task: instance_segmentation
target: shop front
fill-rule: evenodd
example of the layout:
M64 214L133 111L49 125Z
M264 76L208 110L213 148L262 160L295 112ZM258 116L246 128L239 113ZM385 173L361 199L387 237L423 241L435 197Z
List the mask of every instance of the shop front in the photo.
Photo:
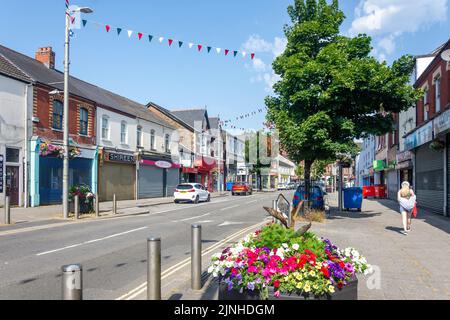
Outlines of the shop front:
M214 186L216 182L214 178L214 173L217 169L217 160L213 158L204 156L198 156L195 161L194 164L198 172L196 182L201 184L207 188L209 192L214 192Z
M399 182L398 180L398 185L401 186L401 183L405 181L409 182L412 187L413 185L413 154L409 151L405 151L397 154L397 164L396 168L398 172Z
M173 196L175 189L180 182L180 171L181 165L176 163L172 162L170 158L165 158L153 156L143 156L139 162L138 177L138 195L139 199L166 197Z
M31 206L62 204L63 180L63 159L57 156L45 155L39 152L42 141L39 139L31 141L30 174L30 190ZM80 154L74 158L69 160L69 187L83 185L89 186L95 194L97 185L97 149L91 149L78 147ZM51 145L56 148L61 148L62 146L55 143Z
M136 158L134 154L126 151L117 152L112 150L105 149L102 154L101 160L99 166L99 193L100 201L112 201L115 194L117 200L131 200L135 199L136 173Z

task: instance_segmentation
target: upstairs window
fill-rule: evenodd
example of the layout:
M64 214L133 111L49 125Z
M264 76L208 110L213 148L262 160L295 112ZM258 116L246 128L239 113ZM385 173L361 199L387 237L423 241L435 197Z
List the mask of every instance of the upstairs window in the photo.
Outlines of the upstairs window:
M139 126L137 128L137 139L136 144L137 142L137 147L141 147L142 145L142 128L143 127Z
M152 129L150 135L150 149L154 151L155 149L156 151L155 146L155 131L156 130Z
M436 106L435 104L436 109L436 113L440 112L441 110L441 81L440 77L437 77L435 80L435 96Z
M55 100L53 103L53 121L52 125L53 129L62 130L63 128L63 104L61 101Z
M127 142L127 123L124 121L122 121L121 124L121 142L122 144L126 144Z
M85 108L80 108L80 134L83 135L87 135L88 133L88 110Z
M102 118L102 139L107 140L109 140L109 121L108 117L104 116Z
M170 136L171 135L167 134L165 136L165 151L166 153L170 153Z

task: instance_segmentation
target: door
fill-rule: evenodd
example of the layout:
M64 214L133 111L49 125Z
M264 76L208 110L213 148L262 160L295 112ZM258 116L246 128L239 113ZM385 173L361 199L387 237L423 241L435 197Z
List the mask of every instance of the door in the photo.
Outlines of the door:
M6 193L10 198L10 204L13 205L18 205L19 203L19 167L7 166L6 169Z

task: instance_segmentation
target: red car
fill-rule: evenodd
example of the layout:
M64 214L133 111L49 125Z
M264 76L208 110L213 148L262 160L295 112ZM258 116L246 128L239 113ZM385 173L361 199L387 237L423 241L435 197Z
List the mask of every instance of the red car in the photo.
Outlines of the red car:
M251 186L245 183L237 183L233 185L231 192L232 192L232 196L237 195L252 195L253 191Z

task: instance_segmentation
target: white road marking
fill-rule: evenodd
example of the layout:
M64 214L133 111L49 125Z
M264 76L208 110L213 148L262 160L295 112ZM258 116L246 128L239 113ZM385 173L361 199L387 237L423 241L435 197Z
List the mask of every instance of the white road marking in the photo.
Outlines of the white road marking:
M251 230L259 227L268 222L265 220L262 222L257 224L241 230L229 236L221 241L202 251L202 257L221 247L229 241L246 233ZM123 295L117 298L116 300L131 300L144 293L147 289L147 282L144 282L143 284ZM189 265L190 265L190 257L184 260L167 269L161 273L161 280L165 279L172 274Z
M213 213L209 212L211 213L208 213L198 216L187 218L186 219L171 221L175 223L188 221L200 218L211 215Z
M88 244L89 244L105 240L113 238L141 230L147 229L149 227L140 227L142 228L135 229L120 233L115 234L102 238L92 240L64 247L57 249L39 253L35 256L39 256L46 255L52 253L59 252L64 250L73 248Z
M221 224L217 226L219 226L219 227L223 226L236 225L245 224L245 222L234 222L226 221Z
M249 204L257 202L259 200L255 200L251 201L246 203L247 204Z
M220 210L220 211L224 211L235 208L239 207L239 205L235 205L235 206L228 207L221 209Z

